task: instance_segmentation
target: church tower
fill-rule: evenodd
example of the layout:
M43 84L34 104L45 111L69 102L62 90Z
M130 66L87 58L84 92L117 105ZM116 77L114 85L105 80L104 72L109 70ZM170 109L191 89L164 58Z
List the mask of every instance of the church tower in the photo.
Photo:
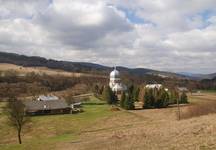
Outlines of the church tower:
M111 89L118 83L120 83L121 79L120 78L120 74L118 70L117 71L115 66L114 70L110 73L110 81L109 85Z
M114 69L110 74L110 80L109 85L113 92L115 92L117 95L122 93L122 91L124 91L128 88L123 84L121 82L120 74L119 72L116 68L115 66Z

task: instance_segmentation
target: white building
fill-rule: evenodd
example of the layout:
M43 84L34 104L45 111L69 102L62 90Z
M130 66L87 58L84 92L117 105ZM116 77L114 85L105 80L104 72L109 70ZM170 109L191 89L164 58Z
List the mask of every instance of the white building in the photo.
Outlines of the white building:
M117 71L115 66L114 70L110 73L110 81L109 85L113 92L114 92L118 94L119 94L123 91L127 90L126 84L125 86L122 82L121 84L121 81L120 74L118 70Z
M148 84L144 87L150 89L156 89L154 88L159 89L163 87L162 84Z
M145 88L150 89L159 89L163 88L163 85L161 84L147 84L145 87ZM168 92L168 88L164 88L166 92L167 90Z

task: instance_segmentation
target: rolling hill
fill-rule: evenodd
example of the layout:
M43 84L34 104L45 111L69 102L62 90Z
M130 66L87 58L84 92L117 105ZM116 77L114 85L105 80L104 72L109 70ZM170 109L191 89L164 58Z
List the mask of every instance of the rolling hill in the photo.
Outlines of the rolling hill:
M71 72L84 73L99 74L106 75L114 68L110 67L101 65L93 63L83 62L79 62L59 61L51 59L47 59L42 57L34 56L29 56L21 55L13 53L0 52L0 63L6 63L13 64L26 67L46 67L52 69L58 69ZM119 70L123 73L127 73L127 74L139 76L148 75L154 75L159 76L164 78L169 77L195 79L202 79L208 76L208 75L201 77L196 77L188 75L175 73L155 70L143 68L130 68L119 66L118 65L118 70ZM216 74L211 75L212 76Z

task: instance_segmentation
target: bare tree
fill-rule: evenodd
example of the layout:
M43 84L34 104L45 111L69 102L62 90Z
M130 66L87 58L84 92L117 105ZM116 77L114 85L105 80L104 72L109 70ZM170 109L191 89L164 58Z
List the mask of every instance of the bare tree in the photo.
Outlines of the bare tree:
M8 124L13 127L17 130L17 134L19 143L20 144L22 143L21 136L21 132L23 127L29 120L29 118L25 116L24 104L20 101L22 100L17 100L17 98L13 96L11 97L10 97L6 107L5 108L6 113L8 118Z

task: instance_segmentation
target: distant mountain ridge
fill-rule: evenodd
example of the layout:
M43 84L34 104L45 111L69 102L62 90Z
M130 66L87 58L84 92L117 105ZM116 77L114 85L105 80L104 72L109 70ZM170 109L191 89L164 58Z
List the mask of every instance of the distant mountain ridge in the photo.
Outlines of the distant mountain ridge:
M208 74L197 74L185 72L181 72L177 74L181 74L195 79L212 79L216 77L216 73Z
M0 52L0 63L7 63L28 67L45 67L53 69L59 69L72 72L92 73L103 74L107 74L114 68L110 67L101 65L93 63L83 62L77 62L63 61L59 61L51 59L47 59L42 57L34 56L28 56L16 54L14 53ZM186 75L169 72L159 71L150 69L142 68L130 68L119 66L118 65L118 70L124 73L128 73L134 75L140 76L147 75L154 75L164 77L189 78L191 78L190 76Z

